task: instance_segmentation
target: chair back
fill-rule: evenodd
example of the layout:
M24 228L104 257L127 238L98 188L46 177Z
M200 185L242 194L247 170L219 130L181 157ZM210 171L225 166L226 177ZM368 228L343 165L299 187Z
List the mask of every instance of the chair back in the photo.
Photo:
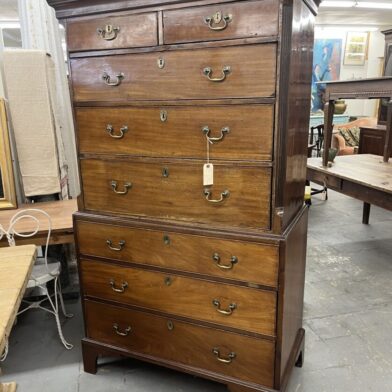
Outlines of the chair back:
M16 244L15 237L26 238L34 237L40 230L42 226L42 219L45 219L47 222L47 232L44 255L44 260L47 271L49 272L47 258L48 249L52 228L52 221L50 215L46 212L40 209L30 208L19 211L13 215L10 221L8 228L6 229L0 224L0 240L5 236L7 240L9 246L15 246ZM17 228L18 224L24 220L30 220L32 223L32 225L28 232L20 232L20 228Z

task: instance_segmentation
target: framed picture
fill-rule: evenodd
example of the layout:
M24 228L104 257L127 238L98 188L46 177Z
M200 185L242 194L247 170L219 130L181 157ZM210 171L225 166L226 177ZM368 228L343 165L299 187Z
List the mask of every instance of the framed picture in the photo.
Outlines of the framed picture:
M369 36L369 32L348 32L347 37L344 56L344 65L359 66L363 66L367 58L368 50Z

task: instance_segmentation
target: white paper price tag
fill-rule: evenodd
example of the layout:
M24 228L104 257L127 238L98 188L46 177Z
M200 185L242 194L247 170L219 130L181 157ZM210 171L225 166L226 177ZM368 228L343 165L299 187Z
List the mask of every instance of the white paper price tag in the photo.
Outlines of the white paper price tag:
M213 175L213 164L209 163L203 165L203 184L204 186L208 186L213 185L214 180Z

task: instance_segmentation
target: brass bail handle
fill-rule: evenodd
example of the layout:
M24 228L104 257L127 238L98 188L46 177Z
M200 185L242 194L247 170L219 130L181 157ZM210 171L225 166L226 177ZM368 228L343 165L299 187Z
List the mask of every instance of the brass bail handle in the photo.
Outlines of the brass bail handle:
M119 289L118 287L117 287L114 279L110 279L109 284L112 290L118 293L124 293L125 291L128 287L128 282L123 281Z
M226 199L228 198L230 194L229 190L226 190L222 192L220 198L218 199L211 199L212 193L208 188L206 188L204 189L204 193L206 200L210 203L217 204L221 203Z
M125 240L121 240L118 242L118 246L113 246L113 244L112 240L108 239L107 241L106 239L106 243L109 249L115 251L119 252L122 251L125 246L126 242Z
M123 336L123 337L128 336L131 331L131 327L129 326L123 331L121 331L119 325L116 323L114 323L113 326L113 328L118 335Z
M226 29L231 21L232 21L232 15L229 14L225 15L218 11L214 15L207 17L204 18L204 22L208 25L209 29L215 31L221 31ZM223 20L223 25L222 23Z
M234 265L238 263L238 259L236 256L232 256L229 264L222 264L220 255L218 253L214 253L212 257L217 267L224 270L230 270L234 268Z
M125 125L121 127L118 134L115 134L114 131L114 127L110 124L108 124L106 128L106 130L110 137L114 138L115 139L122 139L125 135L125 134L128 130L128 126Z
M104 81L106 85L114 87L117 86L119 86L124 78L124 74L123 73L119 73L114 77L116 78L115 81L112 81L112 77L106 72L104 72L102 76L102 80Z
M227 76L229 75L231 71L231 67L229 66L224 66L222 69L222 76L217 78L212 77L213 71L211 67L206 67L203 69L203 73L207 78L208 80L212 82L219 83L225 81Z
M237 307L236 303L231 303L227 309L221 309L221 304L219 300L218 299L214 299L212 302L212 303L218 312L223 315L228 316L232 315L234 311Z
M221 133L220 137L210 137L211 130L208 126L204 126L202 129L202 131L206 136L207 138L212 144L217 143L223 140L225 136L225 135L230 133L230 128L228 127L224 127L221 129Z
M111 187L114 193L118 194L119 195L125 195L127 194L129 189L132 187L132 183L128 182L127 181L124 185L124 189L123 191L119 191L118 189L118 185L117 181L113 180L112 182L111 180Z
M116 39L120 31L120 27L112 27L114 26L109 24L99 28L97 30L98 36L107 41L110 41Z
M226 364L230 364L236 357L236 353L235 352L231 352L229 353L227 358L224 358L221 356L219 348L214 348L213 347L212 352L217 359L219 361Z

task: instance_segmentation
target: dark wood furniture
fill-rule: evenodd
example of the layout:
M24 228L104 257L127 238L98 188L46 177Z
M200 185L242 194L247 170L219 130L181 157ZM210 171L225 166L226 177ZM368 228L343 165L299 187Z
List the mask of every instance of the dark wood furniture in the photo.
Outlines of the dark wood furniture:
M366 154L362 155L352 155L336 157L335 162L331 167L326 167L322 165L319 158L312 158L308 160L308 179L317 183L326 184L328 188L360 200L365 203L363 222L368 224L369 220L370 205L375 205L388 210L392 211L392 162L385 163L380 156Z
M384 76L392 77L392 29L381 32L385 35L385 43L384 68ZM388 100L381 100L380 108L379 113L379 119L378 123L381 125L385 125L387 122Z
M85 372L96 373L98 355L126 355L228 384L231 392L284 391L294 364L302 365L304 341L302 321L307 228L307 210L304 206L314 23L319 1L307 0L192 1L176 0L93 1L49 0L66 28L81 174L80 210L74 217L86 332L82 345ZM208 160L208 151L215 170L213 185L203 185L203 166Z
M386 138L386 125L378 125L373 127L365 126L367 127L360 127L360 133L359 154L364 154L383 155Z

